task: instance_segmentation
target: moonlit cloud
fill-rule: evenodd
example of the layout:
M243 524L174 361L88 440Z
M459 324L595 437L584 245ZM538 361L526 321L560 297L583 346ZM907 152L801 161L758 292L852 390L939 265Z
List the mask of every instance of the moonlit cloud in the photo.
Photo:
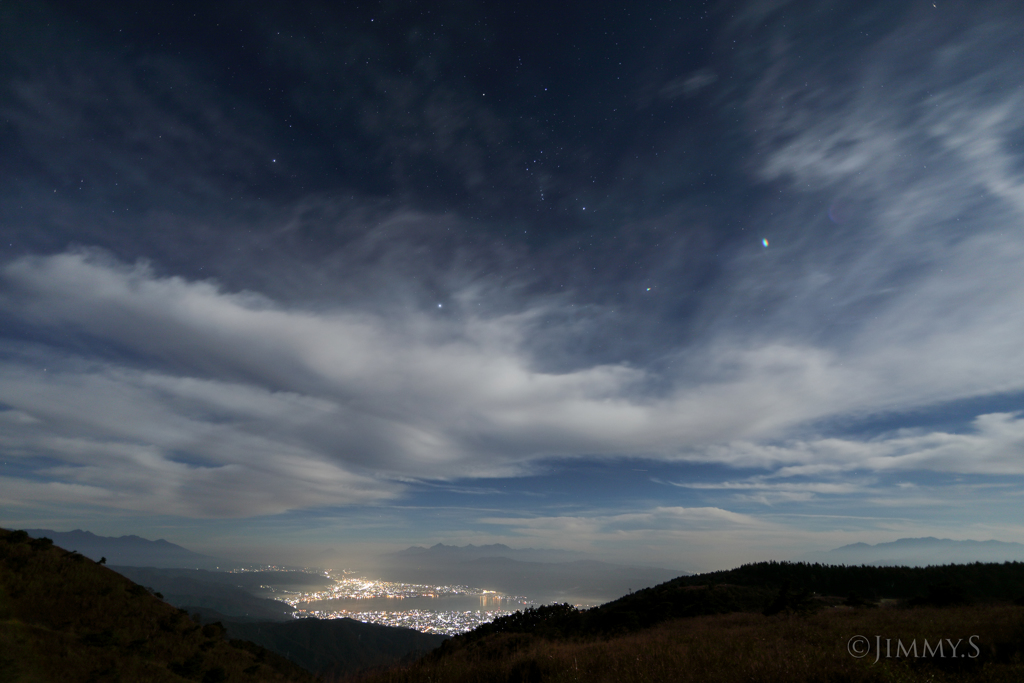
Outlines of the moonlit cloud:
M895 372L883 359L894 347L848 355L842 363L830 351L771 344L746 350L717 346L704 350L699 383L681 372L668 393L649 394L644 371L623 365L597 365L559 374L534 369L525 339L532 331L532 314L439 320L411 310L402 317L286 308L254 293L225 293L215 283L156 276L146 264L123 265L95 252L72 252L57 256L17 260L3 269L6 312L32 325L80 337L86 346L119 348L151 369L37 349L45 374L7 362L0 397L20 429L5 438L9 448L63 462L38 471L57 480L99 488L154 491L116 503L152 506L156 490L164 510L216 516L258 514L312 505L348 504L394 495L389 479L475 477L526 473L546 457L631 456L803 471L922 469L987 473L1021 473L1012 454L1020 442L1021 422L1011 415L979 416L976 434L900 436L880 442L828 439L778 446L734 437L777 438L815 419L880 405L896 390L918 403L940 390L971 392L942 375L916 387L912 365ZM911 375L893 387L881 382L882 371L889 378ZM236 495L206 496L212 490L237 491Z
M777 447L737 445L736 450L746 458L764 458L763 462L786 465L777 471L779 476L790 476L804 473L839 472L861 470L877 472L896 471L929 471L971 474L1024 475L1024 464L1020 456L1024 449L1024 420L1017 414L997 413L982 415L975 419L970 433L925 432L914 430L869 440L823 439ZM725 459L729 447L724 447L716 454Z
M717 508L674 508L657 508L650 511L612 515L581 517L494 518L480 519L482 523L516 526L521 530L550 530L565 533L590 532L617 533L623 531L670 529L681 531L703 530L717 530L741 528L766 528L768 524L753 517Z

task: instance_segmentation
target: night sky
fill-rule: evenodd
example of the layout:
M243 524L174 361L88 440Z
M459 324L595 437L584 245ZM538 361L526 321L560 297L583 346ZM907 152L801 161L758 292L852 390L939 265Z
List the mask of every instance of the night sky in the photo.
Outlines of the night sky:
M502 542L514 547L569 548L593 557L696 571L911 535L1024 542L1024 61L1024 6L1014 1L485 2L57 2L2 0L0 18L0 525L166 538L201 552L280 562L338 562L412 544Z

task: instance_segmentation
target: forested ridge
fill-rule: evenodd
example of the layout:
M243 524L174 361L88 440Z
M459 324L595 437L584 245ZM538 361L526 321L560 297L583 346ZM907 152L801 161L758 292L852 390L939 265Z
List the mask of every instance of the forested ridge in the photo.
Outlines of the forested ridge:
M884 598L907 599L927 596L930 587L946 585L959 587L967 600L1013 600L1024 596L1024 562L954 564L923 567L830 565L771 561L743 565L735 569L681 577L649 590L656 590L665 586L687 586L728 584L777 588L788 582L791 586L823 595L858 595L865 598L878 599Z
M744 565L731 570L685 576L629 594L609 603L587 610L581 610L569 605L548 605L500 618L459 638L471 640L497 633L528 633L548 637L626 633L649 627L670 619L737 612L763 612L767 614L792 611L811 611L828 605L871 606L883 600L894 600L910 606L927 605L940 607L981 602L1024 603L1024 563L1016 562L909 567L845 566L770 561Z

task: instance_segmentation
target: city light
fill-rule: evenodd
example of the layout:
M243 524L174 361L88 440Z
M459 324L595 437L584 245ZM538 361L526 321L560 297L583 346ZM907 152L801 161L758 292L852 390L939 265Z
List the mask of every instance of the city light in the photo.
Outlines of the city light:
M336 578L329 572L321 572L335 583L330 588L311 592L293 593L279 599L294 607L296 618L316 618L325 619L350 618L361 622L410 628L427 633L454 635L472 630L499 617L508 615L533 603L521 596L506 596L496 591L460 585L428 585L383 581L351 576L349 572L339 572L343 578ZM450 597L478 597L482 610L400 609L402 600L413 598L440 599ZM383 598L394 600L397 609L387 610L334 609L310 608L312 603L327 601L358 601ZM506 605L507 609L496 609Z

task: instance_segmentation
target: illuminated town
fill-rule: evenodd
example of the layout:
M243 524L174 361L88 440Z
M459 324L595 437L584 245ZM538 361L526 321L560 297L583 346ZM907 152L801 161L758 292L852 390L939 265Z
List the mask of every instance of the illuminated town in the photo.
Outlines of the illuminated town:
M458 585L443 585L435 586L383 581L351 576L343 571L340 578L329 571L322 574L335 582L329 589L312 592L296 593L277 598L296 608L296 618L317 618L324 619L349 618L363 622L410 628L427 633L454 635L472 630L478 626L533 604L522 596L507 596L493 591ZM479 598L480 610L401 609L401 603L407 599L438 599L439 606L444 604L442 599L454 597ZM349 601L379 600L395 600L395 609L380 610L364 609L350 605ZM323 601L345 601L346 609L324 609Z
M471 631L481 624L488 623L499 617L512 614L515 610L475 611L435 611L414 609L406 611L378 611L354 612L342 610L329 612L297 610L297 618L316 618L325 619L348 618L367 623L410 628L426 633L454 635Z

